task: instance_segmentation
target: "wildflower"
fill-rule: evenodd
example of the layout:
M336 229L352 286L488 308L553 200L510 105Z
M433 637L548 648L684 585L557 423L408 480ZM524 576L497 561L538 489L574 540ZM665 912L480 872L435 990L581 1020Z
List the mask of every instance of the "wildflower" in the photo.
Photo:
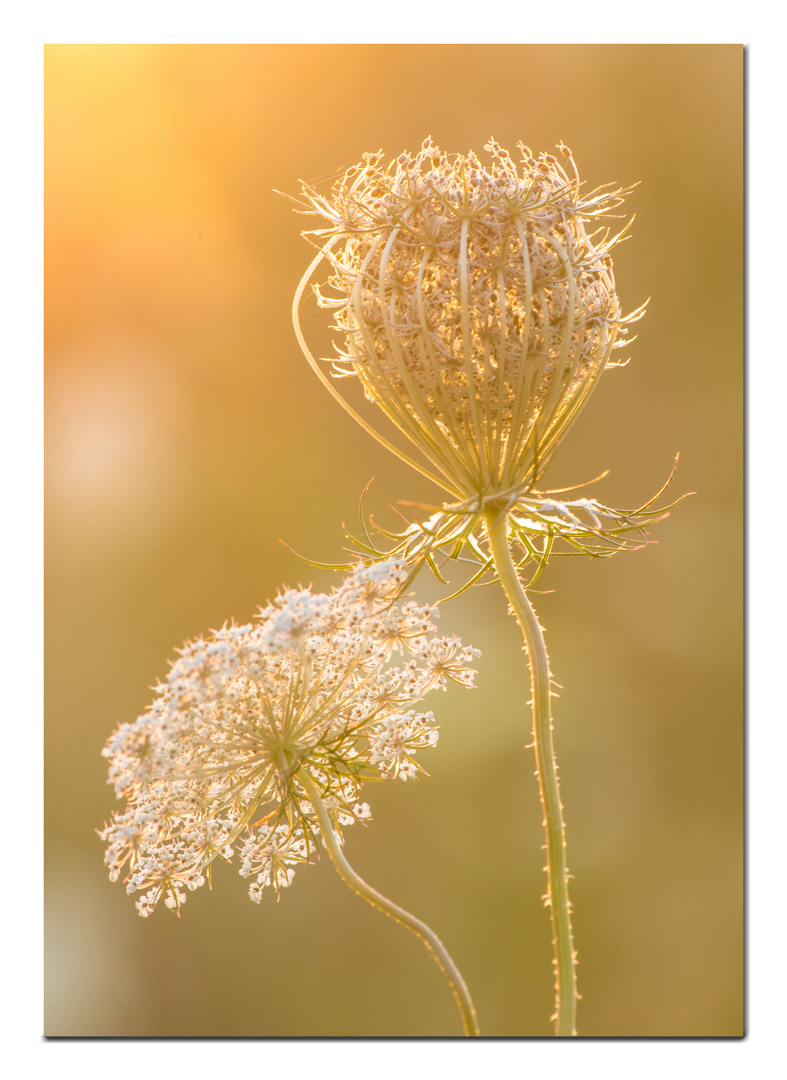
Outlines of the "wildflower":
M556 500L535 485L605 369L616 365L613 352L625 344L628 326L642 315L645 305L625 316L617 296L610 253L627 229L612 235L596 222L613 217L629 190L607 186L585 194L569 149L559 146L566 167L546 152L536 157L520 142L520 165L493 140L485 145L491 161L485 166L475 154L449 156L427 139L417 154L404 153L384 167L381 154L367 154L337 182L327 197L304 184L300 206L326 223L304 235L313 236L320 251L300 283L293 308L297 337L311 366L347 411L385 446L441 486L454 498L398 533L385 534L392 543L381 553L367 542L359 547L366 557L400 557L414 565L441 556L456 559L461 551L485 573L493 567L487 528L499 518L506 518L512 540L540 572L551 554L607 555L646 543L646 527L670 510L653 505L664 490L635 510L615 510L591 499ZM314 288L320 306L331 309L342 340L331 363L333 376L358 378L367 397L421 452L431 468L408 456L355 411L310 352L301 331L298 312L304 288L322 261L330 267L326 280Z
M403 562L392 560L372 566L359 566L329 595L289 589L262 610L253 624L228 626L185 644L149 710L134 722L122 724L106 744L110 783L127 804L99 834L108 844L105 860L114 881L126 870L127 892L143 894L136 902L140 915L149 916L160 900L177 912L189 893L210 880L213 860L240 856L240 874L251 878L250 897L258 903L265 886L279 891L291 883L295 867L310 860L320 838L327 842L315 802L318 797L340 840L342 827L370 818L369 806L359 798L364 781L414 777L421 768L414 755L438 740L434 716L411 707L448 678L462 685L472 686L471 661L479 654L453 637L437 637L433 620L438 611L399 597L409 571Z
M608 187L584 195L569 150L559 147L574 174L570 177L556 158L545 153L536 158L520 143L521 169L494 140L486 145L492 164L484 166L475 154L448 156L427 139L416 155L405 153L384 167L380 155L368 154L335 185L329 198L304 185L302 206L326 220L325 227L313 231L321 251L302 282L295 305L296 326L303 349L325 383L331 385L305 346L296 318L300 295L321 257L330 265L329 279L315 290L321 305L334 310L335 325L344 338L332 363L334 375L357 377L366 395L421 452L436 471L422 470L459 500L530 490L625 337L626 327L643 309L624 317L615 290L610 251L623 233L587 232L588 223L610 215L628 192Z
M671 509L653 507L662 492L632 512L609 509L593 499L555 500L562 492L537 490L537 482L579 412L644 306L624 316L617 296L610 253L627 229L615 235L591 223L611 217L628 192L611 186L584 193L569 149L558 147L572 174L550 154L535 157L521 142L519 166L494 140L485 145L492 164L484 165L475 154L448 156L427 139L417 154L404 153L385 167L380 155L367 154L324 196L304 184L300 207L324 220L325 226L310 231L319 250L296 291L292 314L299 343L313 369L338 401L378 441L446 490L453 499L397 533L384 532L389 550L380 553L366 530L356 544L366 557L400 557L414 566L426 561L442 581L436 558L471 561L474 575L463 588L490 577L499 579L523 635L530 669L533 740L546 835L548 890L556 981L556 1033L576 1034L576 962L571 925L564 829L552 735L551 699L553 682L541 627L527 593L553 553L604 556L646 542L645 527ZM354 410L311 353L300 328L299 308L306 285L322 262L329 266L327 279L314 288L319 305L332 310L341 341L331 362L333 375L357 378L366 396L411 443L428 464L408 456ZM451 678L452 660L436 646L431 655L432 671ZM397 733L385 734L374 753L397 752ZM530 559L537 565L525 586L518 571Z

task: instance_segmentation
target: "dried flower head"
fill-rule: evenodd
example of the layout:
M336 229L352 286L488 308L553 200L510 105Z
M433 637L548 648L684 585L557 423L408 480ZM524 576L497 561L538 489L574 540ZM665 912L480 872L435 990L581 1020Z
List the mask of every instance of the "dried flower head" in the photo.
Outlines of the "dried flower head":
M484 166L475 154L448 156L427 139L418 154L405 153L384 167L379 154L368 154L341 178L328 198L304 184L302 206L327 220L327 227L313 231L332 272L316 291L320 304L333 310L344 341L332 363L334 374L357 376L367 397L414 443L438 472L428 474L459 500L532 487L624 337L626 324L642 312L623 317L615 288L609 251L620 238L602 230L588 234L587 223L611 214L627 191L606 188L584 195L569 150L559 147L574 172L570 178L556 158L545 153L536 158L520 143L520 169L495 141L485 145L492 163ZM319 255L303 280L295 301L296 329L309 361L330 386L306 347L296 317L304 286L320 261Z
M102 752L109 762L109 781L128 804L99 834L109 843L105 860L115 881L127 866L127 892L143 892L136 906L147 917L163 897L166 906L178 910L187 893L209 880L212 861L240 851L240 874L254 878L249 895L257 902L265 885L279 890L290 884L297 864L309 861L321 830L306 786L318 792L340 836L342 826L371 817L368 805L359 800L363 781L414 777L420 769L414 755L438 740L433 714L412 709L432 689L445 687L448 680L471 687L474 674L469 665L479 653L453 637L438 637L432 620L438 610L398 598L408 573L402 562L390 561L357 569L329 595L290 589L259 614L254 624L226 627L185 644L150 709L133 723L122 723Z

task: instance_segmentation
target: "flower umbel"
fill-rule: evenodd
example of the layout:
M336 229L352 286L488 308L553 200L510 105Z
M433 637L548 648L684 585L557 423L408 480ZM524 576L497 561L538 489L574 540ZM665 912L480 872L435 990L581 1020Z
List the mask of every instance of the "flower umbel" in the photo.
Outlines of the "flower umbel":
M520 168L494 140L485 145L492 162L485 166L474 154L449 156L427 140L416 155L405 153L385 167L374 153L346 172L328 198L304 184L302 206L327 220L326 228L312 230L321 251L302 281L295 303L296 329L307 358L331 391L376 437L460 500L531 489L618 347L624 343L627 325L643 312L623 316L615 289L610 252L623 234L586 228L597 219L610 217L627 192L609 187L584 194L569 150L559 147L572 175L550 154L535 157L520 143ZM332 309L344 341L332 363L335 375L357 376L366 394L422 453L435 471L427 470L398 451L353 411L310 354L297 323L300 296L322 258L332 270L326 282L315 290L321 305Z
M401 561L357 567L330 595L289 589L247 626L231 625L185 644L149 710L134 722L121 724L103 751L109 762L109 781L128 805L99 834L108 842L106 860L113 881L125 870L128 893L143 893L136 906L147 917L163 897L166 906L178 911L189 892L210 880L212 861L240 854L240 874L253 878L249 896L258 902L266 885L278 890L290 884L297 864L308 862L322 833L312 794L317 793L340 838L342 827L370 818L369 806L359 798L364 781L414 777L421 768L414 755L438 741L433 713L412 708L432 689L444 688L448 679L468 687L473 684L472 660L479 654L452 636L437 637L433 620L438 610L400 598L409 571Z

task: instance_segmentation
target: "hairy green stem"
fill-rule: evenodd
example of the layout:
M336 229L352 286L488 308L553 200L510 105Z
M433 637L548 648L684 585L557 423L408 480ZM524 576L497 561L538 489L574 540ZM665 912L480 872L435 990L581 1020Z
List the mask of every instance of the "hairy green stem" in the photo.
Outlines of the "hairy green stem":
M464 1034L468 1036L480 1035L475 1011L467 986L455 963L438 937L427 925L368 885L347 862L325 806L315 784L305 771L300 770L299 779L314 806L329 855L338 873L348 886L370 904L410 930L421 939L444 975L459 1008Z
M485 511L485 521L494 564L510 605L524 636L531 674L531 701L533 724L533 740L546 837L548 887L546 900L549 907L552 927L556 977L556 1034L562 1036L576 1035L576 958L573 946L564 824L552 734L551 699L549 662L542 630L516 569L509 546L507 515L495 509Z

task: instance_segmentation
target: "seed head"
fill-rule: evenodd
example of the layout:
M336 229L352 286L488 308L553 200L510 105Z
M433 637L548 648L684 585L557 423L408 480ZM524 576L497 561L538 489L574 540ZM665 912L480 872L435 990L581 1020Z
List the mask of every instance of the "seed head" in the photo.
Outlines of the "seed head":
M185 644L149 710L134 722L121 724L102 752L109 762L109 781L128 805L99 833L108 844L105 860L115 881L127 867L127 892L143 892L136 906L147 917L160 900L177 911L190 891L209 881L212 860L240 854L240 874L253 878L249 896L258 903L265 885L279 890L290 884L296 864L308 862L318 843L319 824L302 778L318 790L340 836L342 827L372 816L359 794L365 780L410 779L422 770L414 755L438 741L433 712L417 712L411 707L434 688L445 688L448 680L471 687L474 673L469 665L478 653L453 637L437 637L433 620L438 610L398 598L409 571L401 561L359 567L329 595L289 589L259 613L253 625L229 625Z
M620 237L585 229L593 219L610 215L627 192L605 188L584 195L568 148L559 148L574 173L570 178L555 157L542 153L536 160L522 143L520 168L495 141L485 145L492 163L485 165L474 154L449 156L427 140L416 155L405 153L384 167L380 155L365 155L360 164L348 170L327 198L304 184L302 206L327 220L327 227L312 231L330 267L329 279L316 289L320 304L333 310L342 341L332 362L334 375L357 376L367 397L419 448L437 472L429 474L457 498L532 487L625 334L625 325L642 312L622 317L609 252Z

